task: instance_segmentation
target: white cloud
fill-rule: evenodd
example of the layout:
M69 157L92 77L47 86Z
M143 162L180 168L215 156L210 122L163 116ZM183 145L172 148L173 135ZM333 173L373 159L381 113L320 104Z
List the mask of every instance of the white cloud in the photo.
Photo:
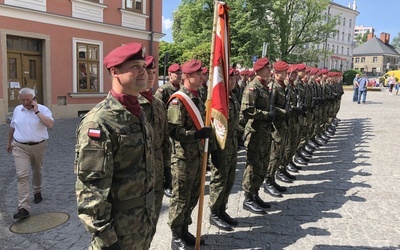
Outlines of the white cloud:
M162 16L162 24L163 32L171 29L172 28L173 20L168 18L164 18L164 16Z

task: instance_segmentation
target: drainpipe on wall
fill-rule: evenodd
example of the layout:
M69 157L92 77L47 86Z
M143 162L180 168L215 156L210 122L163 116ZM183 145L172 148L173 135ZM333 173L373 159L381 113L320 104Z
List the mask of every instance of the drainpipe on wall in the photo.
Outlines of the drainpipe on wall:
M153 13L154 5L153 7L154 3L153 0L150 0L150 20L149 18L150 24L150 42L149 55L152 55L153 57L153 41L154 37L153 39L154 34L153 27Z

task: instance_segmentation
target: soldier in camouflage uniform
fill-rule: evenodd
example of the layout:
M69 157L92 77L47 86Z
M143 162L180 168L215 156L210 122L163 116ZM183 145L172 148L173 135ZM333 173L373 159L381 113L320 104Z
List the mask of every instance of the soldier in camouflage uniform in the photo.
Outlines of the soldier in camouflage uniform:
M211 160L213 164L211 168L210 193L210 200L209 204L211 212L210 219L210 223L223 230L230 231L234 230L231 226L237 226L237 221L231 218L226 212L226 207L228 203L228 199L234 183L237 160L237 155L238 145L237 134L239 119L240 105L236 97L232 92L236 84L235 70L231 68L229 71L229 81L228 85L229 95L229 105L228 132L225 144L225 148L221 149L220 145L216 145L217 149L211 152Z
M245 193L245 198L242 208L256 214L266 214L265 209L271 206L259 197L259 190L264 180L269 162L271 141L271 122L275 119L275 114L274 110L270 110L270 92L268 86L270 79L271 67L268 58L259 58L254 65L254 69L258 75L246 87L244 91L241 106L241 114L243 118L245 126L244 132L246 152L246 163L242 183L242 187Z
M163 101L164 104L168 104L167 103L171 95L180 89L180 84L182 79L182 75L181 66L178 64L172 64L168 69L169 78L169 82L159 87L154 96L159 99ZM167 197L172 197L171 174L172 173L165 172L164 175L165 178L164 183L164 192ZM169 169L163 169L166 171Z
M297 64L291 64L288 70L288 81L287 88L289 92L289 100L290 108L292 111L289 120L287 143L285 147L284 163L283 166L286 166L286 169L292 172L297 172L302 169L294 163L293 163L292 159L296 152L298 144L300 140L300 123L299 119L304 113L302 106L300 102L300 98L298 97L297 88L295 85L295 81L297 77Z
M76 188L78 215L84 226L92 235L92 241L89 249L149 249L156 223L154 188L155 175L154 170L153 131L150 124L143 115L137 99L139 92L145 89L147 82L143 46L139 43L130 43L112 50L104 59L104 63L112 78L112 88L106 98L84 116L77 129L77 143L75 149L75 170L77 175Z
M181 68L179 64L173 64L168 68L169 82L163 85L158 88L155 94L155 98L156 97L164 102L166 105L171 95L180 89L180 85L182 78L182 73Z
M146 69L148 76L148 82L146 91L141 91L138 100L142 108L147 119L151 124L154 131L154 138L153 142L155 162L155 188L154 186L155 194L155 208L157 216L157 221L161 210L164 191L164 178L171 180L171 143L169 137L168 123L165 105L162 101L154 97L151 89L153 87L155 78L156 70L154 58L151 56L146 56Z
M198 89L200 97L204 103L205 103L207 99L208 89L207 83L209 79L208 69L205 67L202 68L203 83L201 87Z
M188 226L192 223L191 214L198 201L200 191L201 165L203 149L202 139L209 138L211 134L211 127L205 127L197 129L195 123L194 118L190 116L189 109L181 99L177 97L169 101L167 114L169 123L170 136L174 141L172 156L172 181L173 195L170 200L169 217L168 225L170 226L172 233L171 249L186 249L186 245L194 245L196 239L188 230ZM198 88L201 87L203 79L201 72L201 62L197 60L191 60L182 65L182 69L184 81L183 85L178 93L182 92L181 96L186 95L193 103L193 110L197 109L204 120L205 112L205 106L198 93Z
M290 104L288 101L287 94L288 94L285 82L289 65L283 61L279 61L274 64L274 74L275 78L273 84L269 83L272 90L272 98L274 107L276 111L276 118L272 125L271 138L272 136L271 147L270 160L266 177L266 181L264 187L265 192L275 197L282 197L281 192L285 192L286 188L279 185L275 182L275 174L281 181L292 182L285 174L286 170L284 165L285 144L287 143L288 125L291 113Z

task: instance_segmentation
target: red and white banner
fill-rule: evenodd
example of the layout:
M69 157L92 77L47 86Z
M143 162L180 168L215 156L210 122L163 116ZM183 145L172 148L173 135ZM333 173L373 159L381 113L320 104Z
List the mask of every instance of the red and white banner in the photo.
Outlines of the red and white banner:
M229 103L228 83L229 75L229 64L230 42L229 36L228 7L224 2L218 2L218 18L216 23L215 42L213 50L213 66L212 93L211 104L212 110L211 114L213 127L215 131L217 141L223 150L225 147L226 138L228 131Z

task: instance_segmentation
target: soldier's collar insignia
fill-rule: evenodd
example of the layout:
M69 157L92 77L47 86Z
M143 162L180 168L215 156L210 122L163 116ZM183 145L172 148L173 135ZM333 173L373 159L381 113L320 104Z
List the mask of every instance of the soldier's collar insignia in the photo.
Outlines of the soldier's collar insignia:
M99 129L89 128L88 132L88 136L92 139L100 139L101 137L101 130Z

